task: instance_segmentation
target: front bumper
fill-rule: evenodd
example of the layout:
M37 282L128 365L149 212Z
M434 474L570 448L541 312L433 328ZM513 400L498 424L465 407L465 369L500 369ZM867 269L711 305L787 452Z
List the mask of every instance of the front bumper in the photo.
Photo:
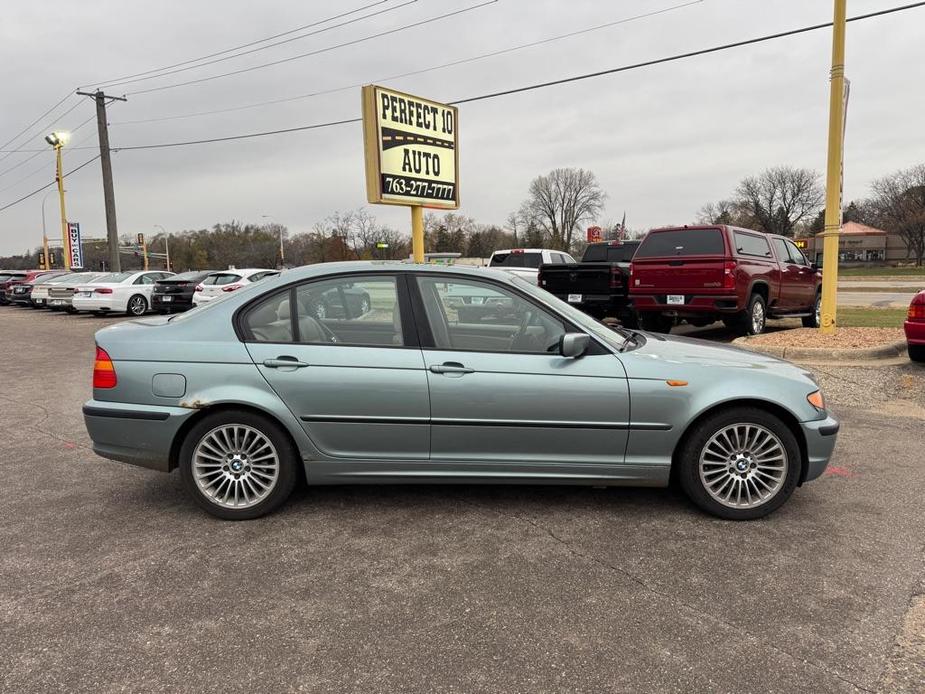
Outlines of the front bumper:
M840 426L839 422L829 414L825 419L809 421L800 423L806 443L807 463L805 474L801 482L811 481L822 475L828 464L835 447L837 436Z
M185 408L153 406L90 400L83 405L83 414L86 428L92 441L94 452L104 458L163 472L169 472L171 468L170 454L173 443L180 427L195 411Z

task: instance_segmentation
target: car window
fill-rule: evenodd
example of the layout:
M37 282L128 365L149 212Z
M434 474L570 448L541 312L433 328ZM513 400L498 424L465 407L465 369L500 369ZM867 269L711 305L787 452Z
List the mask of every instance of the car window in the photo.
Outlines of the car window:
M437 276L416 278L436 348L488 352L547 353L555 350L562 335L566 332L564 324L556 317L515 293L497 285L476 280L449 278Z
M211 275L205 278L202 283L204 285L213 285L217 286L231 284L241 279L240 275L233 273L221 273L219 274Z
M133 283L135 285L150 285L155 283L155 278L151 274L146 274L138 277Z
M583 262L605 262L607 254L606 244L591 244L586 249L583 256Z
M781 263L788 263L792 262L787 246L782 238L772 238L771 241L774 246L774 249Z
M766 237L743 233L736 231L734 234L734 240L737 252L741 254L762 257L771 257L771 251Z
M799 248L797 248L795 244L788 240L783 240L789 250L789 254L793 263L800 265L807 265L809 264L805 256Z
M292 342L294 338L290 310L290 291L287 290L273 294L257 303L248 310L244 318L244 324L247 332L252 340L259 342Z
M404 342L396 277L388 275L362 276L353 275L306 283L296 287L298 333L298 340L302 343L330 343L365 346L384 345L403 346Z
M542 263L542 252L525 252L521 250L514 250L509 252L496 252L492 257L490 261L490 267L504 267L508 268L512 267L523 268L538 268Z
M725 246L720 229L680 229L667 231L650 232L636 250L635 256L639 258L698 255L725 255Z

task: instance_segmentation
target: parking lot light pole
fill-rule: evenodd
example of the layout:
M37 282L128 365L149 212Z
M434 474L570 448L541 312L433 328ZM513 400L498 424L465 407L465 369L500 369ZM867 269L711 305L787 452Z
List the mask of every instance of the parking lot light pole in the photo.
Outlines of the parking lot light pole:
M61 150L68 139L68 134L61 132L53 132L45 137L46 142L53 146L56 157L56 179L59 198L62 233L63 253L63 266L66 270L70 270L70 259L67 223L65 201L65 193L63 181L62 160L62 154Z
M165 250L165 255L166 269L169 273L170 269L169 242L168 235L165 229L162 225L156 224L155 223L154 227L160 229L164 236Z
M834 0L834 10L828 141L827 162L825 216L823 238L823 273L820 329L822 334L833 335L836 330L837 292L840 230L842 218L841 204L842 200L843 156L845 111L845 58L846 0Z

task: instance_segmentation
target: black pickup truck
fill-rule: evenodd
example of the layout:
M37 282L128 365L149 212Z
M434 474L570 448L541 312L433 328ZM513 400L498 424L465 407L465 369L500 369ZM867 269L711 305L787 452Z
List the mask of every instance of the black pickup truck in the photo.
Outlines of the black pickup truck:
M635 315L629 305L628 299L630 264L641 241L608 241L588 245L580 262L568 264L544 264L540 266L537 285L595 318L613 317L630 326L635 323Z

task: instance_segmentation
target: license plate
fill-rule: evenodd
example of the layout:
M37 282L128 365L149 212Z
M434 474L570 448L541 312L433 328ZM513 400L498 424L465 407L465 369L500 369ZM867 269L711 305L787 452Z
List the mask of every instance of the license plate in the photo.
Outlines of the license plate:
M79 291L74 293L75 296L84 297L88 297L90 296L90 292L86 291Z
M567 301L569 303L582 303L583 294L568 294Z
M162 302L172 302L173 298L172 296L162 296L160 298Z
M672 305L683 305L685 302L685 295L667 295L667 304Z
M61 306L65 304L66 303L62 300L58 299L59 300L53 300L49 303L53 306Z

